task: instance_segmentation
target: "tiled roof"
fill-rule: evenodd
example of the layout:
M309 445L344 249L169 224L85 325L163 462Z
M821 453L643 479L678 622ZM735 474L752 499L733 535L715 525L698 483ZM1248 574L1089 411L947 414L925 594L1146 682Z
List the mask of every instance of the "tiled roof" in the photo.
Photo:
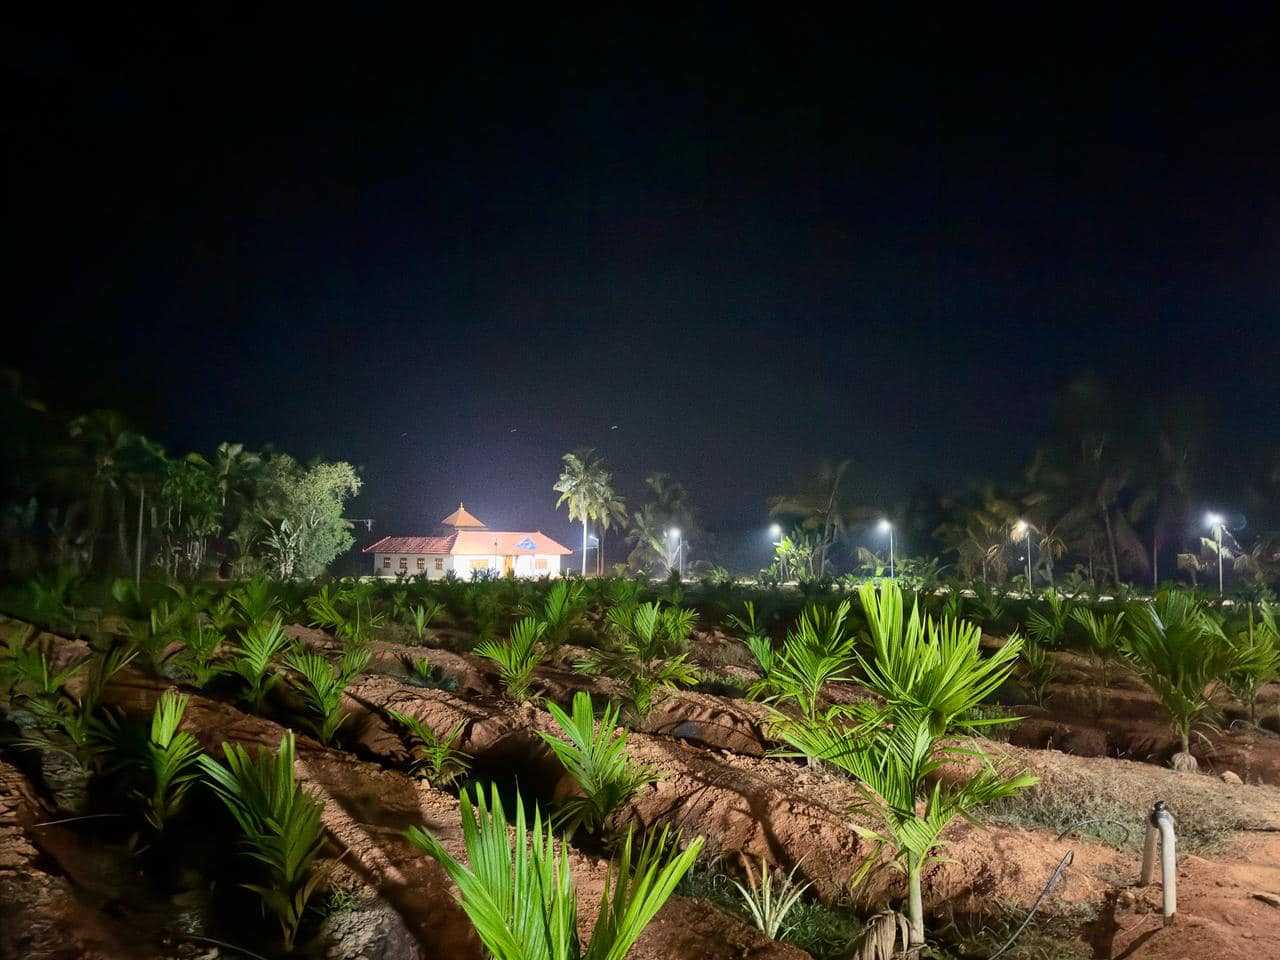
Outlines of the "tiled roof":
M460 530L455 536L450 553L456 555L498 555L502 556L540 554L545 555L569 555L572 551L538 531L530 532L507 532L486 530Z
M363 549L361 553L410 554L427 555L434 554L438 555L449 554L453 538L452 536L429 536L385 537Z
M441 526L446 526L461 529L485 529L485 524L466 510L461 502L458 509L440 522Z

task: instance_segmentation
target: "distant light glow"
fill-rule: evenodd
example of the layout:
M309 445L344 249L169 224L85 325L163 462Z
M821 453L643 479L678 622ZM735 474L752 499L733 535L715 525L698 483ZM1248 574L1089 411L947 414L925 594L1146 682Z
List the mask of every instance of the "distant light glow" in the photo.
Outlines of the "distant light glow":
M780 525L774 522L769 529L770 536L776 539L780 539L782 535L782 529Z
M1224 517L1220 514L1212 512L1206 514L1205 521L1208 526L1212 528L1220 527L1224 525Z
M878 525L878 531L882 534L887 534L892 528L892 524L886 519L882 519Z
M1022 538L1028 532L1029 526L1026 521L1019 519L1015 524L1012 531L1014 538Z
M681 532L678 528L672 528L667 531L668 536L673 539L679 539Z

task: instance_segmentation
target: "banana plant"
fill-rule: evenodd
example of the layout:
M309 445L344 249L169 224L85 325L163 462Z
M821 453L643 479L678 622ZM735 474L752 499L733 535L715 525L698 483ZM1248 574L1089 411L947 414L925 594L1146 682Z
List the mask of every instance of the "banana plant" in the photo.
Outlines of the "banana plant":
M569 838L580 828L589 833L598 833L609 815L628 801L642 787L657 780L657 775L647 768L631 763L627 751L627 733L618 727L619 710L613 703L608 704L597 723L590 694L579 690L572 700L572 716L554 703L548 703L547 708L561 729L563 737L539 731L539 736L553 751L581 790L581 795L568 797L557 804L552 824Z
M534 671L544 658L544 653L541 643L546 627L544 622L534 617L525 617L514 625L507 640L502 642L492 638L480 644L473 650L476 655L490 660L498 665L500 677L508 697L517 702L528 700Z
M292 951L297 931L311 898L324 879L323 872L315 870L315 861L322 848L321 801L298 785L294 772L295 743L292 731L286 731L275 754L261 748L253 759L240 744L222 743L225 765L205 754L198 759L211 790L221 799L242 830L244 853L266 872L266 882L242 884L259 895L280 925L285 952Z
M676 850L667 830L649 837L636 852L630 831L608 871L595 926L586 945L581 942L577 927L576 889L569 865L568 843L557 843L549 824L544 825L541 812L535 809L532 828L527 825L522 799L517 796L514 823L508 822L496 785L487 804L481 786L476 787L474 800L464 793L460 799L464 843L469 863L463 863L450 854L434 836L414 826L407 833L408 839L441 864L458 889L457 899L493 960L624 960L634 944L695 861L704 841L698 837L682 850Z

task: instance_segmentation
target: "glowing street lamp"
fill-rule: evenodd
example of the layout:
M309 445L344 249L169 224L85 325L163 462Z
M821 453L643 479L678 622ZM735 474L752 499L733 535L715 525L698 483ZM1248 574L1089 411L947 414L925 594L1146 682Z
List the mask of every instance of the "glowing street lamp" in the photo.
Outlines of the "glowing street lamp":
M666 533L668 540L668 570L672 569L678 562L679 575L682 581L684 573L683 543L681 537L681 532L679 528L674 527L668 529ZM671 550L671 543L675 543L675 550Z
M1027 588L1029 597L1032 591L1031 532L1033 526L1024 520L1019 519L1012 528L1011 535L1014 540L1025 539Z
M783 530L780 524L774 522L769 529L769 534L773 541L773 545L778 548L783 538ZM786 560L785 555L779 553L778 557L782 581L785 585L786 579Z
M878 525L878 529L881 535L887 534L889 539L889 556L890 576L891 580L895 575L895 560L894 529L893 525L888 519L882 519Z
M1225 521L1223 515L1213 512L1208 512L1205 518L1205 522L1214 532L1216 547L1218 567L1219 595L1223 595L1223 569L1222 546L1222 537Z

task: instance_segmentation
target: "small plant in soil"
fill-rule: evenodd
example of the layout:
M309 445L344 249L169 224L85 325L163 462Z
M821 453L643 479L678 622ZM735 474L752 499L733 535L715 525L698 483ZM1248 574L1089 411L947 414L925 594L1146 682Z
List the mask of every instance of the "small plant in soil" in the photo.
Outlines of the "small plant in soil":
M581 795L565 798L556 805L553 824L570 839L579 828L591 834L597 834L611 813L627 802L643 787L658 779L650 769L631 763L627 751L627 733L617 728L619 711L613 703L608 704L597 723L589 693L578 691L573 698L571 715L552 702L546 705L565 736L538 732L540 736L553 751L581 790Z
M182 680L202 689L207 686L226 669L218 660L222 639L221 631L208 624L192 622L182 635L183 647L174 658L174 673Z
M1020 681L1036 706L1044 707L1049 699L1049 686L1059 676L1056 661L1046 646L1028 638L1022 647L1022 655L1017 664L1017 673Z
M428 638L428 628L439 616L445 606L438 602L430 602L426 604L419 603L410 610L410 624L418 645L425 645Z
M286 665L295 672L292 682L301 694L309 714L306 723L323 743L331 744L335 735L348 716L341 708L346 689L350 683L368 664L370 657L369 650L353 647L344 653L339 664L335 665L322 655L312 651L295 651L286 657Z
M476 646L473 653L497 663L501 680L508 697L517 702L528 700L534 671L543 661L541 641L546 625L535 617L525 617L516 623L506 641L488 640Z
M147 821L158 831L163 831L167 822L181 810L188 790L199 774L200 745L191 733L179 729L188 703L188 697L168 689L158 700L153 712L148 745L149 771L151 778L151 790L145 799Z
M1238 659L1236 665L1226 676L1226 683L1237 700L1246 707L1250 724L1257 724L1257 699L1261 687L1280 678L1280 637L1273 611L1265 602L1256 616L1251 605L1246 625L1235 634L1234 643Z
M619 681L627 689L626 704L630 717L637 722L643 721L662 692L683 685L692 685L700 679L696 668L689 662L687 648L688 635L693 623L693 612L674 607L664 607L658 601L642 604L627 603L614 605L606 613L607 635L603 644L590 652L576 667L584 673L605 675Z
M811 606L802 612L774 662L771 678L772 694L767 698L773 703L791 703L806 721L813 722L818 718L824 684L851 680L855 657L855 639L844 629L851 605L845 599L832 610Z
M1089 650L1098 666L1102 689L1110 687L1112 666L1124 653L1124 611L1111 614L1099 614L1086 607L1079 607L1072 611L1072 618L1083 630Z
M728 622L739 634L752 655L763 676L750 685L746 694L752 699L760 699L769 695L773 690L773 673L777 659L772 639L758 623L754 603L749 600L744 602L744 612L742 616L732 615L728 616Z
M1219 713L1219 704L1226 677L1240 666L1243 657L1213 618L1206 614L1203 603L1183 590L1162 591L1151 604L1134 604L1126 614L1129 627L1128 656L1136 672L1153 691L1168 714L1180 741L1180 752L1171 760L1175 769L1192 771L1199 767L1189 748L1191 733L1198 727L1213 728Z
M399 659L408 676L409 681L417 686L451 691L456 689L458 684L455 679L444 674L443 670L433 665L428 658L415 658L407 654L402 654Z
M647 839L636 852L629 832L609 870L596 923L586 946L580 941L576 922L577 902L566 842L557 843L548 824L544 826L540 812L535 811L532 828L527 827L522 800L517 797L514 824L509 825L496 787L487 805L481 787L476 788L474 801L464 793L461 799L461 818L468 865L454 858L435 837L416 827L407 832L408 839L441 864L458 889L458 900L480 939L496 960L623 960L695 860L704 842L698 837L682 851L675 850L667 831Z
M748 912L757 928L773 941L783 937L790 928L784 925L789 914L809 887L809 883L796 883L794 875L800 864L795 865L789 873L776 872L762 855L760 861L758 875L748 862L746 886L734 879L733 884L738 891Z
M563 644L567 643L573 630L581 621L586 609L585 586L584 582L559 579L549 590L540 606L527 602L522 605L526 613L536 616L546 624L543 641L547 659L554 658Z
M1061 644L1068 623L1073 613L1073 603L1063 598L1056 590L1046 590L1043 596L1044 610L1034 607L1027 611L1027 635L1030 640L1047 647L1055 647Z
M920 882L923 867L935 857L946 828L957 816L969 816L984 805L1034 785L1038 780L1029 774L1004 776L978 751L982 766L967 778L945 783L936 776L944 765L976 755L947 743L960 729L957 722L994 693L1010 672L1022 644L1016 636L986 659L980 651L981 629L962 620L936 623L913 606L909 619L904 617L902 594L895 582L885 582L877 593L876 585L866 584L859 588L861 604L868 622L872 651L870 659L858 657L868 686L883 702L865 702L849 713L860 721L852 725L826 717L777 723L774 729L803 754L826 761L856 778L870 811L876 812L886 828L882 834L857 828L894 849L907 872L911 946L924 944L924 924Z
M471 757L456 748L463 734L464 725L460 724L449 733L438 735L419 718L394 710L388 710L389 716L406 730L415 757L410 766L410 772L422 778L433 787L444 787L453 783L470 769Z
M205 754L199 761L213 791L219 796L242 830L245 854L266 871L266 882L242 884L259 895L280 924L285 952L291 951L307 905L323 880L323 874L315 869L315 860L323 845L320 801L299 786L294 774L295 744L292 732L286 731L275 754L261 748L253 759L240 744L223 743L225 766Z
M240 641L235 654L229 665L230 671L240 676L247 684L245 696L254 712L260 712L266 695L277 680L273 667L276 658L289 643L280 614L274 614L270 618L256 621L239 633Z

